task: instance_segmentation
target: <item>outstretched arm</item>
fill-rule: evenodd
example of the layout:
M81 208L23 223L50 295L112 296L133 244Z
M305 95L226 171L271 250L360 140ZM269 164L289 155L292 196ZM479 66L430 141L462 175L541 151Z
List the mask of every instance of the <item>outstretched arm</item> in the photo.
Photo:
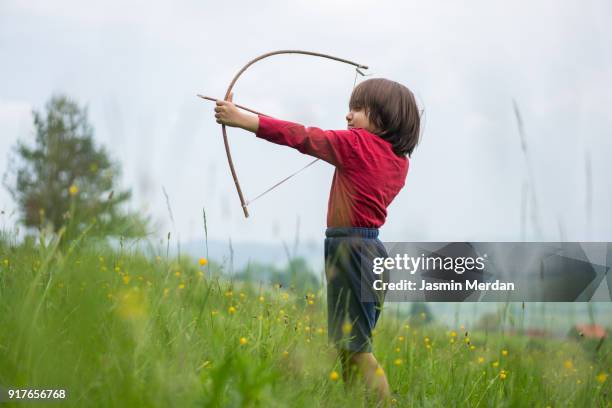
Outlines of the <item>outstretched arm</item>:
M215 110L216 122L227 126L238 127L254 133L259 137L274 143L291 147L301 152L318 158L338 167L344 167L349 159L353 156L356 142L356 135L353 131L345 130L324 130L314 127L305 127L301 124L276 119L262 115L254 115L240 111L232 102L232 93L227 101L217 100Z

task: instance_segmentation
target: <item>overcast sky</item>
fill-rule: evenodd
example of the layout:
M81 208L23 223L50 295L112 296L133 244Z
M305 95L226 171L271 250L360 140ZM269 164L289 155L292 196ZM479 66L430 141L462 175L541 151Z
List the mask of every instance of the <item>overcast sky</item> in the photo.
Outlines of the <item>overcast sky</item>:
M221 98L233 75L252 57L277 49L299 49L323 52L369 65L374 76L393 79L413 89L424 112L423 139L413 156L405 187L392 204L381 237L385 241L520 240L522 185L528 178L536 193L541 234L529 228L526 240L558 240L563 232L567 240L612 240L612 111L612 4L608 1L473 1L463 6L447 1L302 1L292 2L132 1L105 2L1 0L0 13L0 171L7 169L9 151L18 138L33 140L31 109L41 110L52 93L64 92L88 107L97 142L106 146L123 167L122 186L134 189L133 209L144 209L161 223L160 236L172 230L161 186L167 189L181 240L202 238L202 207L207 209L210 237L222 240L272 242L294 238L299 217L301 240L323 239L328 194L334 168L320 161L250 206L250 219L244 219L228 167L219 126L214 121L212 104L195 98L197 92ZM345 116L355 73L351 66L305 56L276 56L255 65L237 82L234 101L277 117L327 129L346 128ZM311 160L288 148L267 143L244 131L228 130L233 157L245 195L250 199ZM515 99L523 115L533 177L529 179L512 107ZM592 221L588 223L585 156L591 156L593 192ZM15 206L5 188L1 188L0 207L10 212Z

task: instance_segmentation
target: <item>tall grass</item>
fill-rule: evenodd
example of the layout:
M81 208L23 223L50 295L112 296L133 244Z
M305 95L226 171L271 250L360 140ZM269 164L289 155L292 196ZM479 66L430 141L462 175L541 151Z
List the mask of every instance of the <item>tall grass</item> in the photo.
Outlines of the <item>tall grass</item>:
M539 211L539 206L537 196L536 180L531 158L528 150L527 137L524 127L523 119L517 102L513 98L513 109L517 125L521 148L525 161L527 181L523 183L521 211L521 234L526 236L526 225L524 221L526 218L528 208L526 199L529 197L531 206L531 224L535 230L536 235L540 240L543 236L543 231L540 224ZM520 238L524 240L525 236Z
M2 240L0 244L0 386L26 388L60 388L69 391L64 406L213 406L318 407L363 406L367 402L360 386L349 388L329 374L341 371L332 348L328 345L325 299L298 293L277 287L269 287L224 279L223 266L210 261L205 267L186 257L171 260L161 256L150 258L132 249L115 249L85 238L70 251L57 247L57 239L26 240L23 244ZM605 406L609 404L611 355L607 341L596 347L587 340L537 339L510 332L480 331L458 324L450 328L405 319L401 314L383 313L374 335L374 352L387 373L397 406ZM13 406L39 406L35 403L18 402ZM518 312L506 309L506 320Z

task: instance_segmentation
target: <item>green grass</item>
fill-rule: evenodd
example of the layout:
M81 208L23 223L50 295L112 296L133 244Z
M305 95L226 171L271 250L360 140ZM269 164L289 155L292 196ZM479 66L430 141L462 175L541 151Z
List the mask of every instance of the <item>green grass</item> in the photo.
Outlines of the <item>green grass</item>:
M191 259L166 259L165 254L151 258L123 249L114 250L86 239L77 246L61 249L51 243L27 241L19 245L9 245L6 238L0 242L0 388L65 388L69 395L64 406L126 406L175 407L208 406L322 407L363 406L365 402L362 388L346 389L342 381L329 378L333 370L340 372L333 349L327 345L326 308L322 291L311 294L312 304L308 304L305 294L281 288L255 286L224 280L217 265L201 266ZM598 350L586 341L539 339L488 333L471 332L469 328L448 328L399 320L391 313L383 313L374 337L374 352L388 376L397 406L544 407L570 406L583 407L610 406L611 360L608 341ZM14 402L12 406L40 406L36 403Z

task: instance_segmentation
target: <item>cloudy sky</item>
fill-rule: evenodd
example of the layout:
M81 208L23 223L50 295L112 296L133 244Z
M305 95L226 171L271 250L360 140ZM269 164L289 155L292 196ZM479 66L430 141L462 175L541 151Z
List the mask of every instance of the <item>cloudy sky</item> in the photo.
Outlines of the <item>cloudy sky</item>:
M206 207L211 238L239 241L277 242L294 238L298 218L300 239L320 242L323 236L328 195L333 167L320 161L250 206L251 218L244 220L228 167L219 126L214 122L213 105L195 98L197 92L221 98L233 75L252 57L277 49L303 49L331 54L369 65L373 76L391 78L413 89L424 112L422 141L413 156L406 186L392 204L381 236L384 241L521 240L522 191L527 180L537 200L538 230L529 223L525 240L612 240L612 162L612 30L609 23L612 7L610 1L473 1L460 5L445 1L348 1L244 2L180 1L156 2L135 0L102 2L1 0L0 9L0 171L7 169L9 151L18 139L33 140L31 109L41 110L52 93L66 93L88 107L97 142L106 146L123 166L122 186L134 189L132 208L147 211L160 223L159 236L174 228L184 241L202 237L202 207ZM277 117L327 129L342 128L355 73L351 66L304 56L276 56L258 63L238 81L234 101ZM248 199L309 162L310 158L287 148L266 143L243 131L230 130L230 142L240 182ZM527 138L528 158L522 154L512 100L521 109ZM592 209L587 210L587 161L592 171ZM10 212L15 206L5 189L1 189L0 208ZM167 190L177 225L170 224L162 187Z

